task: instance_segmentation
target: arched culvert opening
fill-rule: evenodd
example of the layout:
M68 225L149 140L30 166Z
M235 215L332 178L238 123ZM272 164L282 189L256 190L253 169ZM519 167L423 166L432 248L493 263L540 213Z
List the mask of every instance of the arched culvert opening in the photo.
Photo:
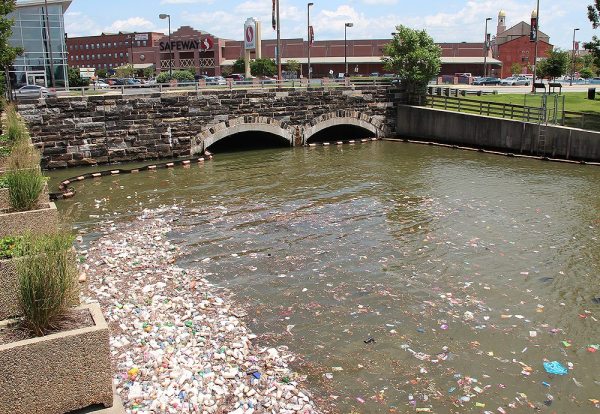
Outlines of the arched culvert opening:
M364 128L353 125L343 124L326 128L316 133L307 139L307 143L333 142L340 141L356 140L359 139L376 137L375 133Z
M221 153L272 148L280 148L289 147L290 143L285 139L277 135L271 133L260 131L243 131L245 132L236 133L225 137L210 145L207 149L213 153Z

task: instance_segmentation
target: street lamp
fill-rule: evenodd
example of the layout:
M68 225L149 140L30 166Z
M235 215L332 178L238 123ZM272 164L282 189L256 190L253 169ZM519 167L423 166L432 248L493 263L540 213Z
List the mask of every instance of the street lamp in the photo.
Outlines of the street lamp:
M350 23L345 23L345 38L344 49L345 53L344 57L345 65L345 77L349 76L348 75L348 71L347 52L347 28L349 27L353 27L353 23L349 22Z
M311 65L310 61L311 51L311 40L310 19L310 7L314 5L314 3L310 1L307 5L307 40L308 38L307 47L308 54L307 52L308 60L308 76L309 82L310 84L311 74Z
M171 42L171 28L170 17L172 17L168 14L160 14L159 17L161 19L168 19L169 47L170 54L169 65L169 73L170 79L172 76L173 56L173 54Z
M572 86L575 69L575 37L576 31L581 30L578 28L574 28L573 33L573 41L572 45L573 49L572 56L572 68L570 80L570 86Z
M485 23L484 44L484 62L483 67L484 71L483 76L486 77L487 75L487 65L488 45L488 34L487 30L488 21L490 21L493 19L489 17L485 19Z
M536 9L532 13L532 23L535 23L535 27L532 27L532 32L535 36L534 40L535 44L534 49L533 74L532 85L532 93L535 93L535 86L537 73L537 60L538 50L539 28L539 0L537 0L537 4ZM542 81L543 83L543 78Z

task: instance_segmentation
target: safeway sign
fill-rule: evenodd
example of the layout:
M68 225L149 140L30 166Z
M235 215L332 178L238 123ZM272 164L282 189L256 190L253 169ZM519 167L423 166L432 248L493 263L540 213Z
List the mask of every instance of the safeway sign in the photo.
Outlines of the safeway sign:
M256 49L256 35L257 29L256 20L252 19L253 18L248 18L244 25L244 46L245 50L252 50Z

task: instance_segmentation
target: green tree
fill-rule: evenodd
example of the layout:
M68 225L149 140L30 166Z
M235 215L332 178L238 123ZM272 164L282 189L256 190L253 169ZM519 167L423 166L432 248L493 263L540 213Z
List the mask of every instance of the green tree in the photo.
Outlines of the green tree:
M245 73L245 59L241 57L234 62L233 67L233 73Z
M131 64L126 64L126 65L116 68L116 73L118 77L131 77L134 75L135 71L134 66Z
M584 43L584 48L590 51L590 52L594 58L594 62L596 66L600 67L600 40L597 36L593 36L591 41ZM600 0L594 0L594 5L588 5L588 18L591 23L593 28L596 29L600 26Z
M432 78L436 76L439 72L441 67L441 48L435 44L432 38L427 34L425 30L415 30L402 25L397 25L392 41L385 45L383 61L385 69L395 73L406 83L410 90L416 90L424 88Z
M583 79L589 79L593 77L594 75L594 71L589 67L584 67L579 71L580 75Z
M538 64L538 76L545 78L557 78L567 73L571 60L569 52L557 48L548 52L548 57Z
M72 67L68 67L68 74L69 86L72 87L81 87L88 86L89 84L89 79L87 79L81 78L80 74L78 69Z
M154 66L149 66L151 67L145 68L143 70L143 75L145 78L149 78L153 77L155 73L155 69Z
M511 66L510 70L512 75L517 75L521 73L522 73L523 68L521 64L517 63L513 63Z
M0 0L0 70L3 74L2 89L2 93L8 80L4 78L4 73L17 57L19 55L23 52L21 48L16 48L9 45L8 40L12 34L13 19L8 18L8 14L14 11L16 2L16 0Z
M98 78L102 78L104 79L106 78L108 74L106 69L99 69L97 70L96 71L96 75Z
M286 66L287 71L288 71L296 73L300 72L301 64L296 60L291 59L287 61Z
M274 60L266 58L262 58L260 59L256 59L251 62L251 73L256 76L273 76L277 71L277 66Z

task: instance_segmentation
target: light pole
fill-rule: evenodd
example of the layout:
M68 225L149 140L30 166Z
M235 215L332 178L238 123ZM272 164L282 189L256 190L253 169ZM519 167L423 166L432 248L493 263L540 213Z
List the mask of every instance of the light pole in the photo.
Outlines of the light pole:
M572 86L575 69L575 37L576 31L581 30L578 28L574 28L573 33L573 41L572 45L573 49L572 56L572 67L570 81L570 86Z
M44 10L45 18L46 40L48 49L49 59L50 71L51 85L54 89L56 87L55 82L54 64L52 48L52 44L51 31L49 25L48 1L45 0L44 4L45 4Z
M345 71L345 77L349 76L348 75L348 71L347 52L347 28L349 27L353 27L353 23L349 22L350 23L345 23L345 30L344 47L344 51Z
M535 17L535 28L532 27L532 30L535 36L534 56L533 67L532 91L532 93L535 93L536 74L537 59L538 49L539 27L539 0L537 1L536 11L532 12L532 21Z
M276 8L277 30L277 56L278 78L278 85L281 86L282 84L282 70L281 57L282 53L281 48L280 23L280 9L279 0L275 0L276 2Z
M488 33L487 31L488 21L490 21L493 19L489 17L485 19L485 23L484 44L484 59L483 70L484 68L483 76L486 77L487 75L487 65L488 45Z
M171 30L170 15L168 14L160 14L159 17L161 19L168 19L168 28L169 48L170 53L169 66L169 77L172 78L173 55L173 54L171 42Z
M309 82L310 84L311 74L311 66L310 62L311 50L311 40L310 19L310 7L314 5L313 1L309 3L307 3L307 38L308 40L307 45L308 69L308 76Z

